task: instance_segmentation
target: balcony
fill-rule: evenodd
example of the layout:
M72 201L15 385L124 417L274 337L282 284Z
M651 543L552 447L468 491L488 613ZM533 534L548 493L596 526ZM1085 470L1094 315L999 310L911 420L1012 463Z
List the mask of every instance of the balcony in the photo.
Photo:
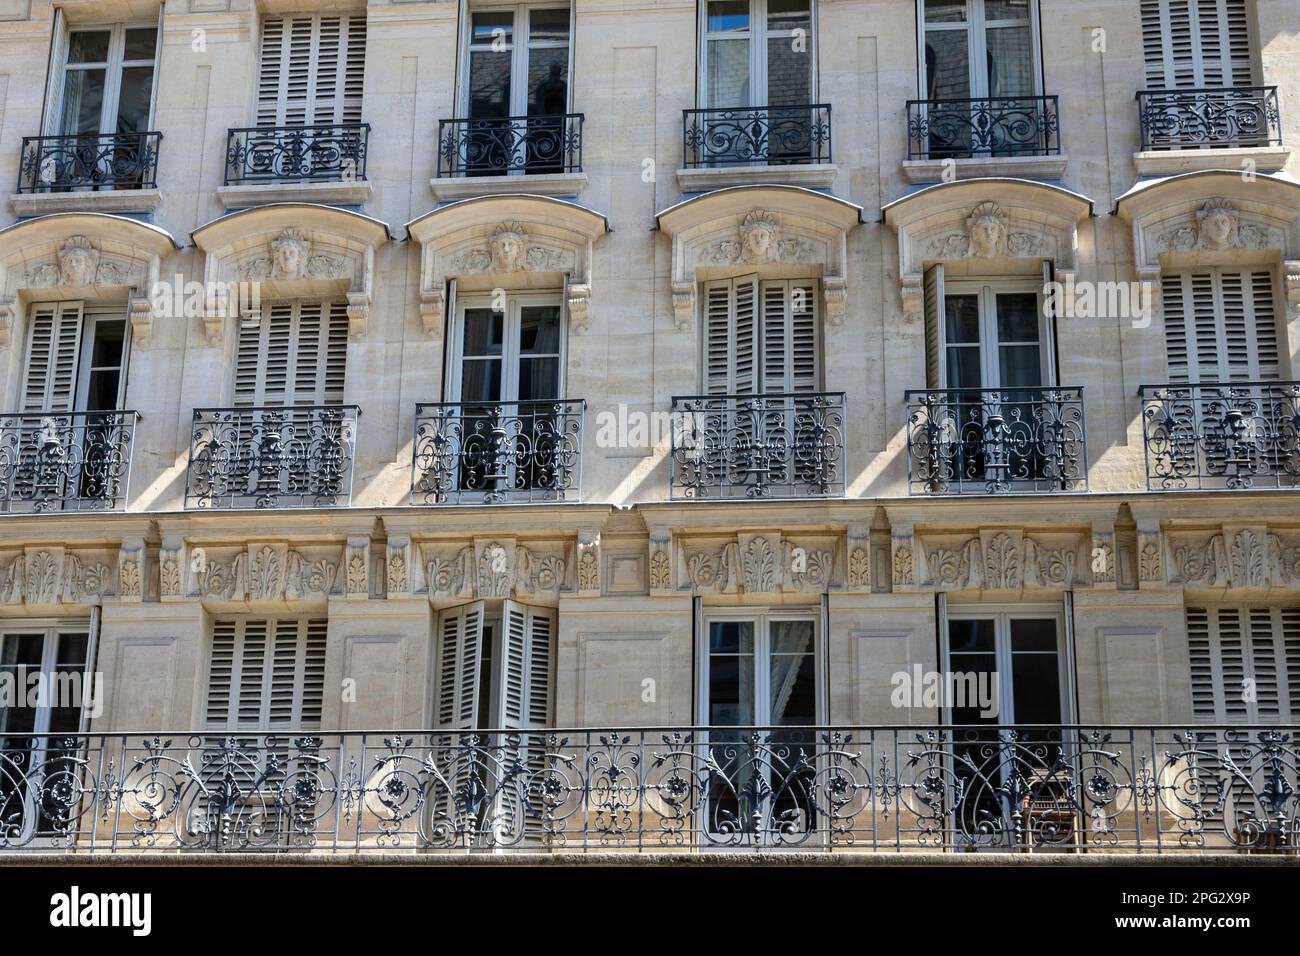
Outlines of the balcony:
M581 480L581 453L585 402L579 399L542 402L421 404L416 410L411 499L413 505L551 502L578 500Z
M333 507L350 505L357 422L361 412L356 405L325 405L321 406L210 408L194 409L185 497L186 509L272 509Z
M758 727L497 731L426 730L377 734L249 731L225 737L194 732L7 737L0 758L0 853L134 857L194 853L424 854L449 859L476 853L683 854L716 850L880 854L994 852L1097 855L1122 851L1164 855L1271 853L1294 857L1299 847L1296 726L1101 727L1074 726Z
M675 499L729 498L778 499L843 497L845 490L845 394L841 392L685 397L674 397L672 407L671 497Z
M1283 145L1277 87L1233 87L1182 90L1141 91L1137 96L1142 146L1135 156L1135 165L1142 175L1159 175L1207 169L1237 169L1248 159L1262 172L1275 172L1286 166L1292 151Z
M1000 389L955 389L907 391L908 487L911 495L1055 494L1087 491L1087 463L1084 407L1081 387Z
M837 174L832 158L832 132L830 104L735 108L693 109L683 111L683 167L677 171L678 186L685 192L700 192L729 186L751 184L779 184L821 188L831 187Z
M1059 179L1067 168L1060 141L1059 96L1026 96L907 101L909 147L904 169L911 182L939 182L946 170L953 168L953 161L962 161L954 168L958 176L1012 176L1045 179Z
M13 413L0 416L0 513L16 514L58 512L124 511L127 503L132 441L139 414L130 410L35 413Z
M455 199L490 192L524 192L541 195L577 195L587 183L582 164L584 113L558 115L446 119L439 122L437 176L431 183L436 199Z
M157 186L158 155L162 136L161 132L141 132L25 137L22 142L16 195L11 200L16 214L23 216L88 208L100 211L152 211L160 205L161 195Z
M1300 488L1300 381L1220 384L1143 386L1140 390L1148 487L1149 491L1283 489Z

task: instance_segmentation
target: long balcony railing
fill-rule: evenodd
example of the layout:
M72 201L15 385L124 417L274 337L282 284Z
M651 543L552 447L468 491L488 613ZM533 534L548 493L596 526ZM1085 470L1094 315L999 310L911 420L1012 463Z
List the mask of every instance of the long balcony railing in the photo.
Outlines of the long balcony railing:
M809 164L832 163L832 139L831 108L829 104L801 105L697 109L683 110L684 167L689 168Z
M1300 488L1300 382L1261 382L1249 383L1144 386L1140 389L1148 486L1149 490L1242 490L1256 488Z
M466 854L476 851L644 853L727 849L878 853L999 851L1021 853L1266 853L1294 857L1300 850L1299 726L1098 727L1075 726L751 727L346 733L123 733L88 735L7 735L0 743L0 853L120 854L245 852Z
M439 121L438 142L438 177L462 177L577 173L582 171L582 148L584 113L558 114L559 115L448 119Z
M127 502L132 443L139 414L133 410L23 413L0 414L0 513L124 510Z
M225 185L313 182L365 181L369 123L229 129L226 156Z
M157 168L159 148L162 135L159 131L135 133L112 133L27 137L23 139L17 189L19 193L155 188L157 184Z
M910 495L937 495L1082 492L1087 490L1087 465L1084 402L1081 387L1042 387L1038 388L917 390L906 392L909 481Z
M361 411L356 405L326 405L318 406L270 406L223 408L198 408L194 410L185 501L186 509L267 509L345 506L350 503L357 421Z
M585 403L582 399L549 401L486 403L431 403L416 406L411 501L413 505L520 502L554 502L579 499L583 422Z
M1142 91L1137 94L1141 134L1141 151L1174 149L1276 146L1282 144L1280 112L1277 87L1239 87Z
M913 100L907 103L910 160L993 157L1048 156L1061 154L1058 96L1018 96L975 99Z
M845 394L841 392L675 397L672 406L671 494L673 498L793 498L842 497L845 491Z

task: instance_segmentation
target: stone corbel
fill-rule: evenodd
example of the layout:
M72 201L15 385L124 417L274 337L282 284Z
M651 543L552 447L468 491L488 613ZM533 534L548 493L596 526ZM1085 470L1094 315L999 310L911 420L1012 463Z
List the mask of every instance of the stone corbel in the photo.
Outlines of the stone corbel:
M440 338L444 324L446 303L446 295L442 289L421 290L419 307L422 329L426 337L432 340Z
M1116 588L1117 576L1114 526L1109 524L1095 523L1092 531L1090 552L1086 559L1091 571L1092 583L1094 587L1112 590Z
M585 332L589 326L590 318L590 308L591 288L588 282L568 285L568 295L567 304L571 331L580 334Z
M349 322L349 337L352 342L363 340L367 330L372 297L374 265L374 246L368 246L364 251L361 272L357 286L347 292L347 314Z
M922 321L924 313L924 280L922 274L903 276L900 281L900 290L902 306L905 322L909 324L916 324Z
M863 524L852 524L847 527L846 544L846 571L845 588L850 591L867 592L871 590L871 547L870 526Z
M364 600L370 596L370 539L366 537L348 537L344 556L345 568L345 598L351 600Z
M140 603L144 598L144 573L145 551L143 538L124 538L120 546L118 563L119 581L118 593L120 601L127 603Z
M845 281L842 277L835 276L823 278L824 313L827 324L831 326L839 326L843 324L846 311L847 299L847 287Z
M128 315L132 328L132 345L147 346L151 339L154 315L152 292L159 282L161 261L159 256L151 255L148 260L145 281L142 288L134 290L128 301Z
M597 597L601 594L600 567L600 533L593 529L585 529L579 532L576 547L577 590L578 596L589 597Z
M1288 260L1283 263L1283 269L1286 298L1294 318L1300 318L1300 260Z
M649 583L651 595L667 595L673 592L673 547L671 530L663 528L655 528L650 531L649 544Z
M687 331L691 329L694 321L697 301L696 287L694 282L673 282L672 287L672 302L675 328L679 331Z
M413 549L410 538L406 535L389 537L387 545L386 576L386 592L389 597L407 597L414 593L413 575L416 563L412 561Z
M908 591L915 590L917 586L915 543L913 528L909 525L895 524L891 526L892 582L894 589Z
M17 302L12 298L3 296L0 300L0 348L7 348L11 345L12 333L15 323L17 308Z
M169 536L164 538L159 550L160 584L159 591L160 601L165 602L183 600L187 595L186 587L187 567L186 548L184 538L177 536Z

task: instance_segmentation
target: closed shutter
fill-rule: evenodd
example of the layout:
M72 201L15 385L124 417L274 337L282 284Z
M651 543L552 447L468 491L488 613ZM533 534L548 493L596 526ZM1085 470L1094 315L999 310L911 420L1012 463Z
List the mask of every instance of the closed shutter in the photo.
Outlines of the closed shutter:
M348 330L346 302L280 301L265 307L261 323L241 325L237 347L234 396L236 406L270 405L308 405L339 404L343 398Z
M1186 613L1190 655L1193 716L1200 722L1233 724L1266 723L1288 724L1300 720L1300 607L1281 608L1255 607L1219 607L1215 608L1188 608Z
M815 289L812 283L806 280L763 282L761 286L762 306L762 390L767 393L816 391L819 383L819 344Z
M320 14L270 17L263 20L261 45L256 122L258 126L297 126L319 124L359 123L361 119L366 33L365 15Z
M1246 0L1142 0L1140 8L1147 87L1151 89L1189 89L1211 87L1250 86L1254 80L1249 19Z
M435 720L439 728L473 729L479 727L478 705L481 656L483 649L484 606L482 601L443 611L440 618L435 710Z
M711 395L753 394L756 384L756 357L759 333L757 318L758 281L754 275L738 279L706 283L704 296L706 317L705 393Z
M66 412L74 409L83 309L81 302L38 304L32 310L22 393L22 412Z
M815 392L820 383L820 349L816 283L808 280L757 281L756 277L751 276L704 284L705 321L705 392L710 395L745 395L750 393Z
M931 389L947 388L946 363L946 349L944 341L944 265L935 265L926 272L924 282L925 336L927 365L927 387Z
M1176 384L1277 380L1281 370L1277 307L1272 270L1216 268L1165 276L1161 284L1169 382Z
M320 729L322 716L327 625L326 619L288 618L233 618L214 621L205 712L206 727L212 730Z

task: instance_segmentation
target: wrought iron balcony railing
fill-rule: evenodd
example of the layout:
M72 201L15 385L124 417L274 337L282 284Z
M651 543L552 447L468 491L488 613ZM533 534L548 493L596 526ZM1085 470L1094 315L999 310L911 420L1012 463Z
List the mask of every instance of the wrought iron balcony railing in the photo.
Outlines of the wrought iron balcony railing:
M438 136L438 174L440 178L508 175L577 173L582 171L582 140L584 113L558 115L487 118L465 118L440 120Z
M1059 99L1056 95L919 101L913 100L907 103L910 160L1059 155L1061 151L1059 122Z
M125 733L90 735L7 735L0 742L0 853L55 852L77 854L272 852L463 854L479 851L641 853L728 849L879 853L988 851L1052 853L1271 853L1293 857L1300 849L1299 726L1098 727L1097 726L747 727L342 733Z
M1300 382L1260 382L1248 383L1142 386L1141 392L1148 490L1185 490L1275 488L1300 488Z
M160 132L112 133L27 137L23 139L18 181L18 193L56 192L80 190L111 190L153 188L157 187L157 167L159 147L162 136Z
M225 185L250 184L358 181L365 180L369 125L363 123L229 129L226 156Z
M413 505L456 503L553 502L579 499L584 400L564 400L528 402L420 404L416 410L411 499Z
M832 140L831 107L828 103L804 105L695 109L683 110L684 167L689 168L808 164L832 163Z
M907 391L909 493L915 495L1082 492L1087 490L1087 462L1084 405L1081 387L1042 387L1006 389L948 389Z
M184 507L192 509L266 509L344 506L350 504L357 422L361 410L356 405L326 405L318 406L268 406L225 408L198 408L194 410Z
M0 513L125 510L127 498L132 444L139 413L130 410L27 413L0 414Z
M844 496L845 488L845 394L839 392L683 397L673 398L672 413L671 494L673 498L800 498Z
M1280 111L1276 87L1231 87L1184 90L1155 90L1138 92L1137 97L1141 130L1141 151L1174 149L1282 146Z

